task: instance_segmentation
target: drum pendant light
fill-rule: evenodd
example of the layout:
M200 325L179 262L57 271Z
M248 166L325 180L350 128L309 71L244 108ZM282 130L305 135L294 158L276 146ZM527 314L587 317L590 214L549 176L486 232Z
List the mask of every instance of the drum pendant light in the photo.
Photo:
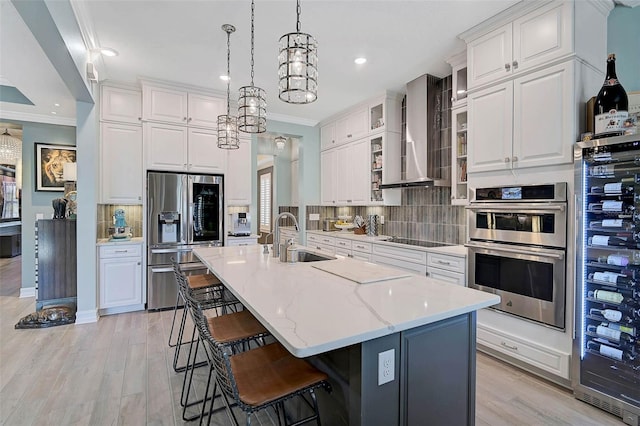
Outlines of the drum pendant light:
M254 85L254 1L252 0L251 5L251 86L244 86L239 89L238 110L238 127L240 131L247 133L262 133L266 131L266 94L263 89Z
M231 78L230 71L230 37L231 33L235 32L235 26L228 24L224 24L221 29L227 33L227 94L226 115L219 115L217 121L217 138L218 136L217 144L218 148L225 149L239 149L239 140L237 116L230 116L230 82Z
M317 65L318 61L317 52L317 43L313 36L300 32L300 15L301 11L300 0L297 0L297 19L296 32L283 35L279 41L278 71L279 83L279 98L287 103L298 104L305 104L314 102L317 98Z

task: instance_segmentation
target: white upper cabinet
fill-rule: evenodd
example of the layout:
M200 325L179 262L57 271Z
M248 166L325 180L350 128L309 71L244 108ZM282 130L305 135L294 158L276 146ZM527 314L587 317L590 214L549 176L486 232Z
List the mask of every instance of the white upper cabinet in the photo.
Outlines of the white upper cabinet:
M575 87L575 61L569 61L473 93L468 97L468 172L477 172L514 169L568 163L572 162L572 144L575 138L577 106L573 98Z
M335 132L336 134L336 143L339 144L350 142L360 139L368 134L368 124L367 111L365 108L361 108L350 113L340 118L336 122Z
M161 122L207 128L217 128L217 115L222 115L226 110L226 100L221 97L207 95L200 93L194 93L178 88L172 88L144 84L143 89L143 120Z
M330 206L337 204L337 178L336 174L337 170L337 162L336 149L321 152L321 205Z
M370 175L369 156L370 158L368 140L364 139L358 142L347 144L336 149L337 163L336 187L337 189L337 205L362 205L367 204L370 200L369 195Z
M251 164L252 158L251 143L251 139L240 139L239 150L227 150L227 172L225 175L225 199L228 205L235 206L251 205L251 184L253 180L251 176Z
M144 123L144 144L146 163L146 169L151 170L199 172L204 173L224 173L226 162L226 151L217 148L217 134L214 130L198 129L159 123Z
M336 146L336 122L330 122L320 128L321 150L329 149Z
M100 190L101 202L105 204L141 204L143 191L143 173L141 169L143 162L142 127L137 125L103 122L101 126L100 151Z
M100 93L100 119L103 121L112 121L124 123L128 123L140 125L142 116L141 92L138 90L102 85Z
M572 33L572 12L573 2L552 2L528 13L504 25L468 42L467 49L468 70L469 76L468 80L470 90L512 75L547 63L552 60L568 55L573 52Z

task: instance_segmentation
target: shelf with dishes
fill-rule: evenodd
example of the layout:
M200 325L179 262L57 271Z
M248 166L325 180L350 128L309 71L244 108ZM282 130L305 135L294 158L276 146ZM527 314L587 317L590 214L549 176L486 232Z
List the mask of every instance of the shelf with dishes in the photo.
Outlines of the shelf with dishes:
M465 106L452 110L452 121L454 128L452 135L452 159L454 159L452 166L452 192L451 197L453 205L462 205L467 204L467 145L468 141L467 136L467 111Z

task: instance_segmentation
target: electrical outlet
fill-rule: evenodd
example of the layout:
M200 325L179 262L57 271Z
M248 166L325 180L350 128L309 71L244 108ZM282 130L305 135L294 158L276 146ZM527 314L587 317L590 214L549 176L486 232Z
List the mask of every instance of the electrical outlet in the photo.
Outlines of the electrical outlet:
M391 349L384 352L378 353L378 384L379 386L394 380L395 364L395 349Z
M309 220L312 221L318 221L320 220L320 216L317 212L316 214L309 214Z
M381 225L384 224L384 215L380 215L379 217L379 221Z

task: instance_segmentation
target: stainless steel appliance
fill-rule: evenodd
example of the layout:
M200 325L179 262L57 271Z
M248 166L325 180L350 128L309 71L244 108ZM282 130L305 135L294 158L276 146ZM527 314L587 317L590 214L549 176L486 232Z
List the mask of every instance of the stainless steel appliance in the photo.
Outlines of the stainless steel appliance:
M640 135L633 135L600 139L576 144L574 152L576 161L575 178L577 212L576 225L576 279L575 326L572 362L572 379L575 397L621 417L626 424L640 425L640 291L640 186Z
M223 245L224 218L223 177L219 175L195 175L175 173L149 172L147 176L147 237L148 241L147 274L148 298L146 307L150 310L158 310L175 306L176 286L170 258L176 259L187 274L206 269L192 253L192 248L201 245Z
M231 228L230 235L235 236L249 236L251 233L251 218L249 213L243 212L237 213L232 213L231 218Z
M470 189L470 204L467 208L469 238L465 245L468 249L468 278L470 287L500 295L501 303L492 308L561 329L565 328L567 204L567 183L517 186Z
M323 231L338 231L338 228L334 227L337 221L337 219L333 218L328 218L323 220Z

